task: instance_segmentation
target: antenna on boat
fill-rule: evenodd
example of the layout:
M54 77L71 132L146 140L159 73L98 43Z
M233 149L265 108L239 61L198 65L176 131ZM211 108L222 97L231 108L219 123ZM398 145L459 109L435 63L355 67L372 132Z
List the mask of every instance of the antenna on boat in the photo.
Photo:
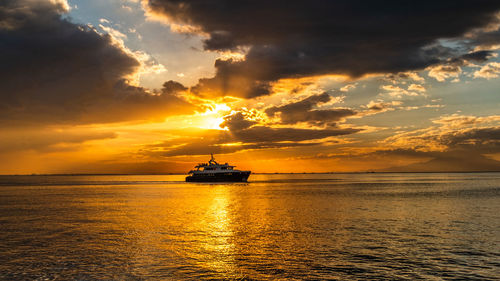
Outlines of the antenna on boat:
M214 164L218 164L215 160L212 152L211 154L211 158L209 162L209 164L213 164L212 163Z

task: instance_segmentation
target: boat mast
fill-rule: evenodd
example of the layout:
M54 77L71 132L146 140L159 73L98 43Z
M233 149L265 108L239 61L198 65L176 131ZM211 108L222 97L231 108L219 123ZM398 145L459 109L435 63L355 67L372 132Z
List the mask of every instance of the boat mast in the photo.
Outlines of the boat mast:
M215 160L212 152L211 155L211 160L210 158L209 164L215 164L213 165L218 164Z

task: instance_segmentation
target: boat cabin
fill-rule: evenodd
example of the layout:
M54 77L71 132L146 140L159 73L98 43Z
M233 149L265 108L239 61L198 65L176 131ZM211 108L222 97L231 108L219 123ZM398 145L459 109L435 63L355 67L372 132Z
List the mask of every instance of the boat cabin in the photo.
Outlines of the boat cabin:
M200 172L209 171L225 171L229 170L231 171L233 170L235 166L228 165L228 163L220 164L216 162L212 155L211 160L207 163L199 163L196 167L195 165L196 170L192 170L188 173Z

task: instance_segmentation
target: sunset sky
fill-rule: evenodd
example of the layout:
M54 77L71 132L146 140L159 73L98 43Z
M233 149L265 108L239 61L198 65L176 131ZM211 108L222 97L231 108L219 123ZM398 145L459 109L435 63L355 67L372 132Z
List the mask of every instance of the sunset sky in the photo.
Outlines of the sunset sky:
M500 1L266 1L72 0L7 0L0 3L0 174L63 173L185 173L198 162L206 162L213 152L218 162L227 162L257 172L450 171L500 171Z

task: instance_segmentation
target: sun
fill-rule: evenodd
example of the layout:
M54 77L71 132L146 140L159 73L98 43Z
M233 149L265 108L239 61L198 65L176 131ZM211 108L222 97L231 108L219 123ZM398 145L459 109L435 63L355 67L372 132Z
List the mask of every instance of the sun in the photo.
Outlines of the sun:
M224 121L224 116L228 115L231 111L231 108L226 104L221 103L223 104L215 104L209 109L205 112L200 115L203 119L200 125L200 128L210 129L227 130L227 128L221 128L220 126Z

